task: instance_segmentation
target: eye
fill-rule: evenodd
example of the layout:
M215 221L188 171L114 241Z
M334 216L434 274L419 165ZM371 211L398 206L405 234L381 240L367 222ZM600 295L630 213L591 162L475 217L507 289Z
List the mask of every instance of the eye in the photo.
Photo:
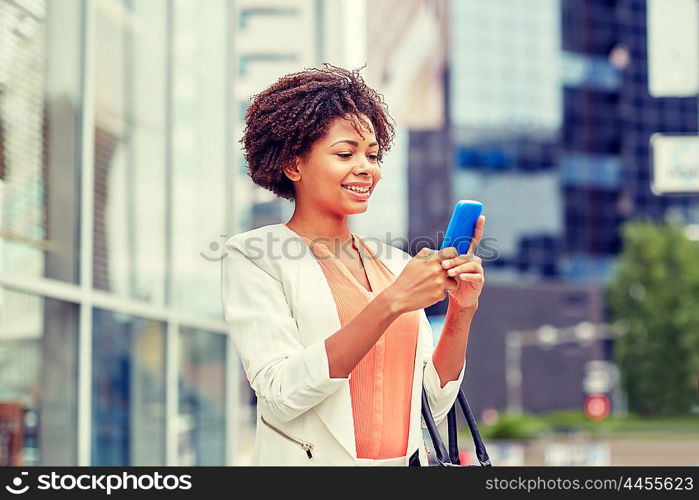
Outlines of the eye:
M376 154L372 154L368 155L371 161L378 161L378 155Z
M336 155L344 159L351 158L352 156L352 154L350 153L339 153Z

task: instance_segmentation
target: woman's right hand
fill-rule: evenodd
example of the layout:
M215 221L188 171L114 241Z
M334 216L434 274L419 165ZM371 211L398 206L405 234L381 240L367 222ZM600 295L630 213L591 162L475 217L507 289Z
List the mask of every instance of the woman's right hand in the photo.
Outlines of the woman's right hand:
M447 247L437 251L424 247L413 257L393 283L383 291L397 312L401 314L407 312L428 307L446 298L446 291L457 289L459 284L456 279L448 276L447 271L442 265L442 260L456 257L459 253L455 247Z

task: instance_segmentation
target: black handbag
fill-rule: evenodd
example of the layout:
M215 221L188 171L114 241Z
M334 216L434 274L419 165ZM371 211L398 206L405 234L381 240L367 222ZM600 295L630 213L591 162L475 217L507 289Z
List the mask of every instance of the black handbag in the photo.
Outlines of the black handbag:
M484 444L482 440L474 417L464 393L460 387L457 399L447 415L448 433L448 451L445 446L440 435L430 409L427 395L423 386L422 393L422 407L421 412L431 438L437 461L439 466L461 466L457 439L456 412L457 405L461 407L469 427L475 447L476 456L481 466L492 466ZM417 453L411 457L409 466L420 466Z

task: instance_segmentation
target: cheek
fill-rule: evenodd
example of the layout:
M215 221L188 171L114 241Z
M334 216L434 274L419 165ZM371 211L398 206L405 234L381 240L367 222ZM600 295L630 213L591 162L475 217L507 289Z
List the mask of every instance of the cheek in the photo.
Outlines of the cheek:
M328 198L334 200L337 198L338 192L342 189L341 184L347 177L347 170L331 165L326 165L326 170L317 180L315 184L318 195L322 198Z
M311 171L313 188L324 191L328 189L338 188L347 175L347 171L342 164L338 165L332 158L319 161L313 165L313 171Z
M374 183L375 185L381 180L382 176L382 172L380 167L376 167L373 172L373 174L372 176L374 180Z

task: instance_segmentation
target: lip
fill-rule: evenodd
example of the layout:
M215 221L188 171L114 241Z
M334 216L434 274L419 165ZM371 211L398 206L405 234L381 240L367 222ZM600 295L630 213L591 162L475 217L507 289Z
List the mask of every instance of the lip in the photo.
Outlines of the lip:
M366 192L368 193L362 194L356 193L350 190L346 189L341 186L341 189L350 195L355 199L364 201L368 199L371 195L371 191ZM359 184L345 184L349 186L355 185L362 186Z

